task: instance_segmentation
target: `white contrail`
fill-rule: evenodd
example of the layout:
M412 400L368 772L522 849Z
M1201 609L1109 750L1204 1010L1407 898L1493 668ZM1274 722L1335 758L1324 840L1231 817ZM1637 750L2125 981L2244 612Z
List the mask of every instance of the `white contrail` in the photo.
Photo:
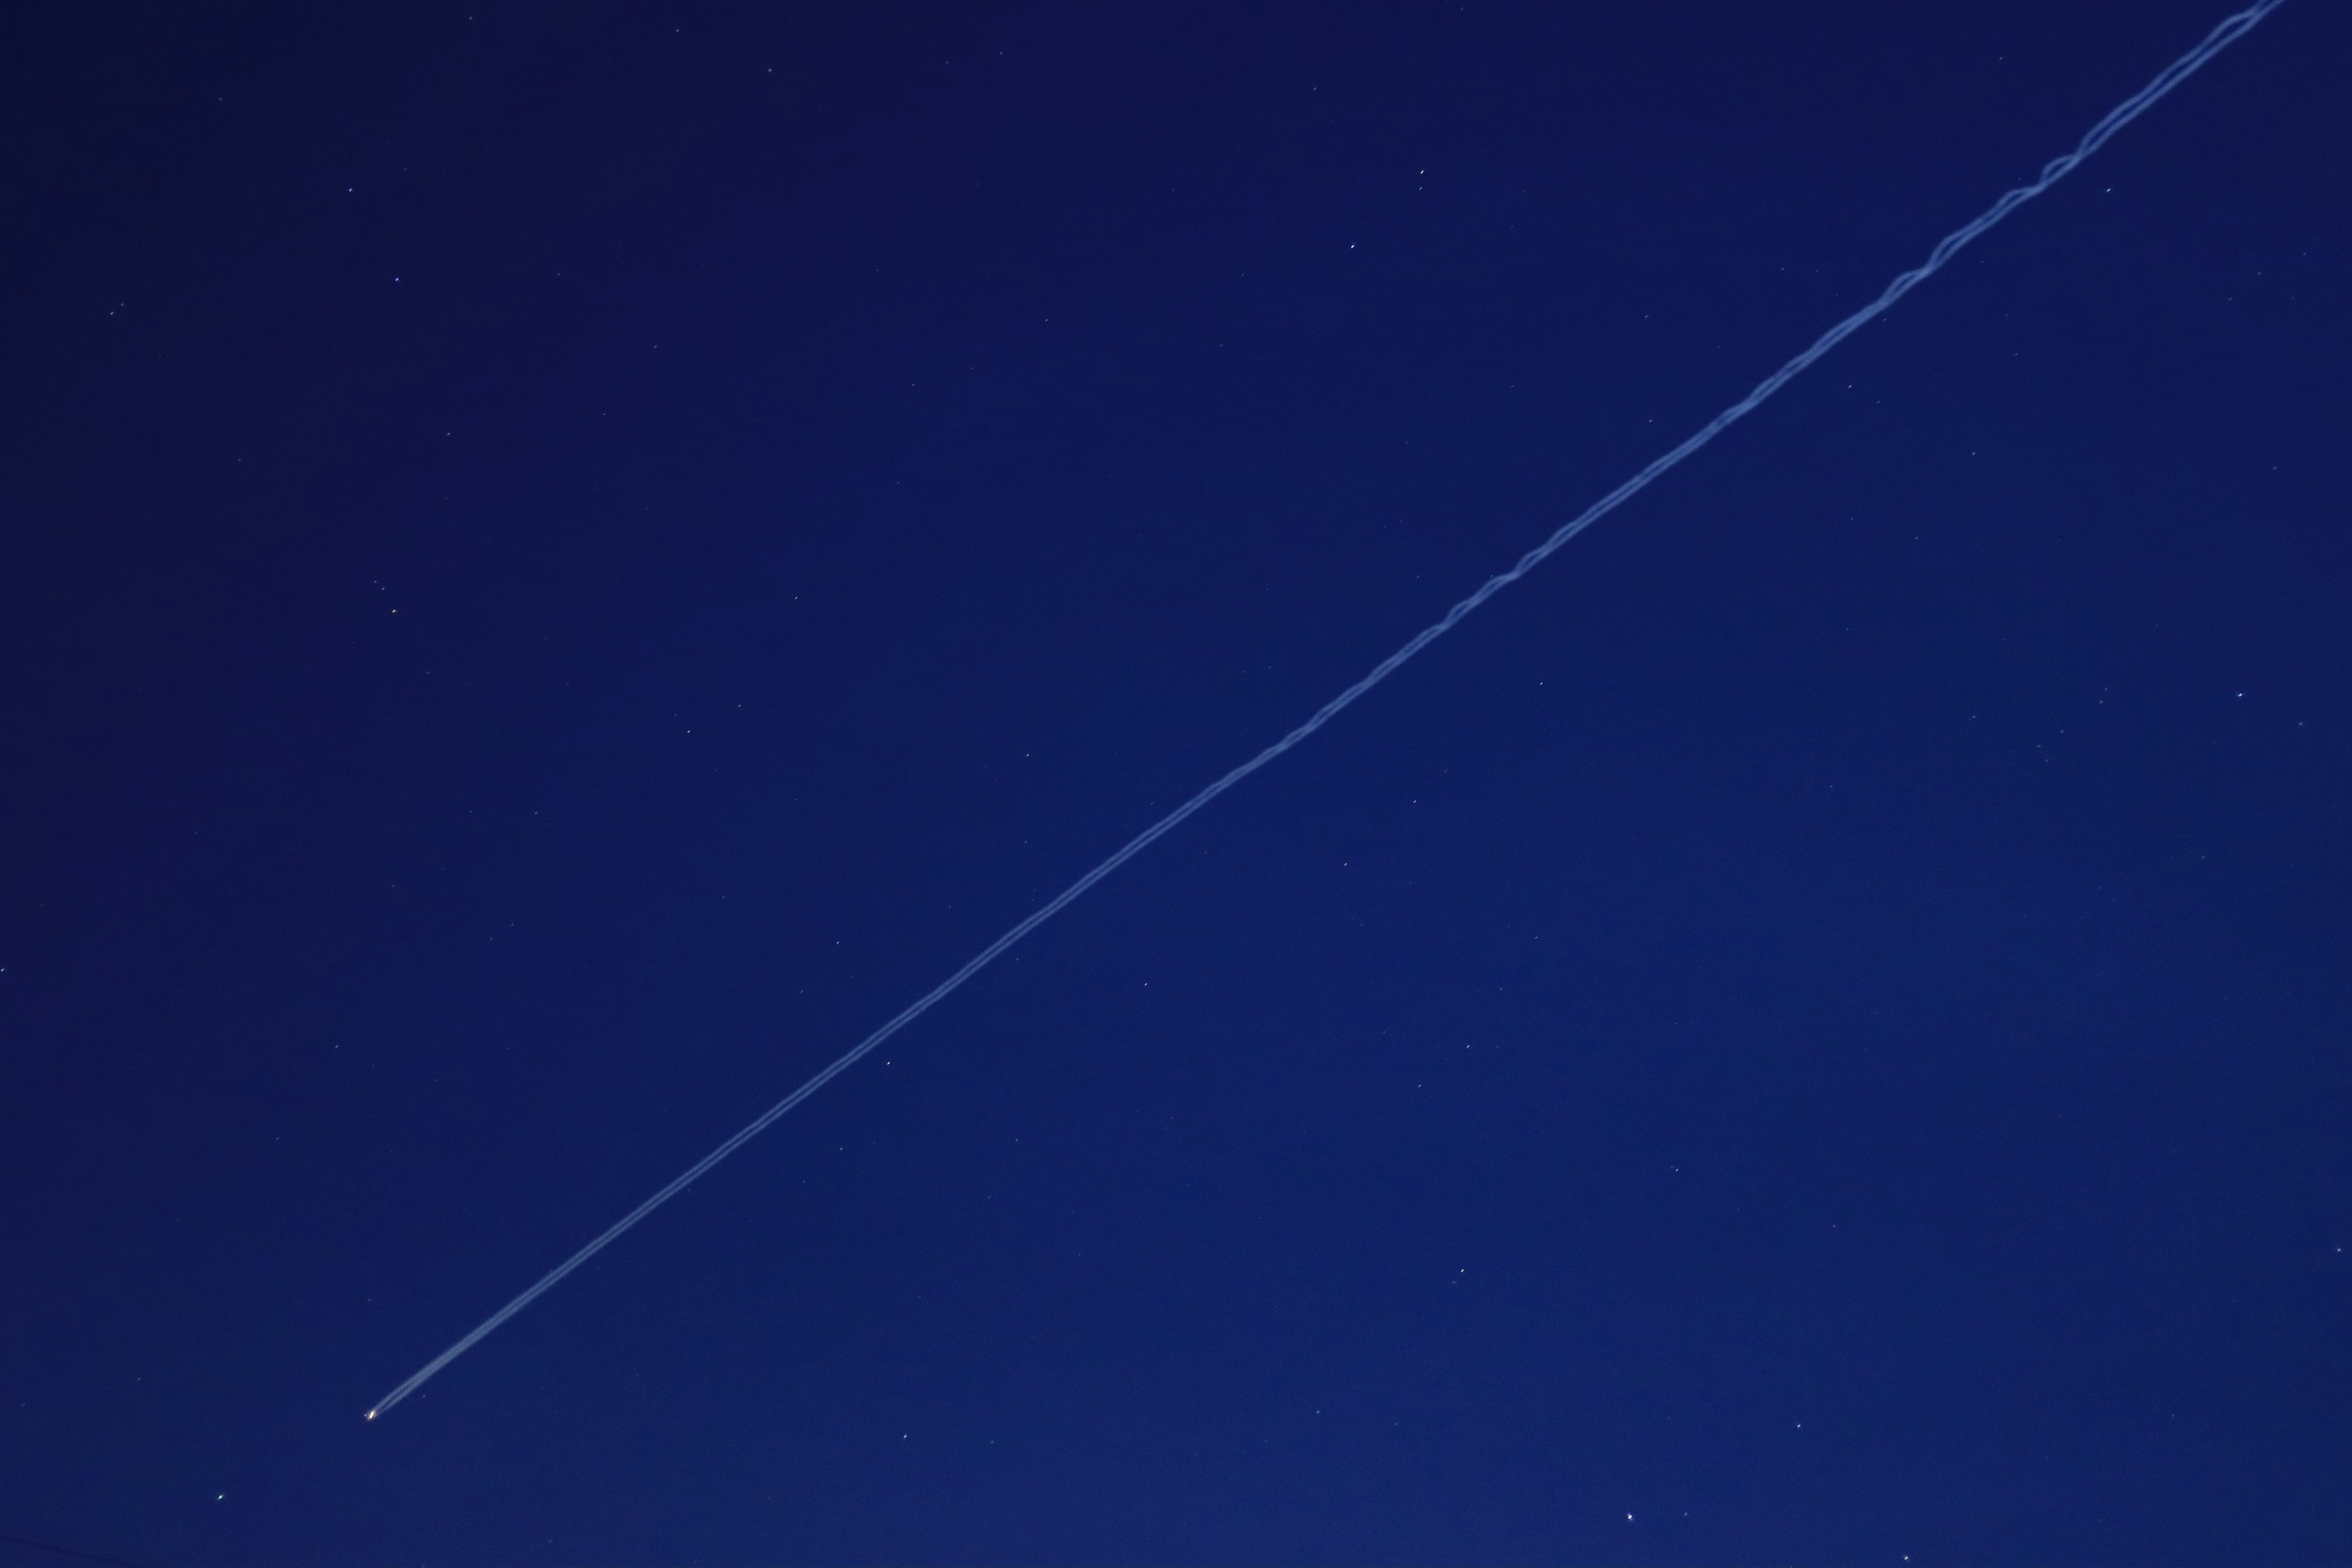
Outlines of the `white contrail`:
M1948 262L1961 248L2060 180L2122 129L2285 1L2259 0L2220 23L2204 39L2097 122L2073 151L2048 163L2033 183L2008 191L1987 211L1938 243L1921 265L1896 277L1877 298L1832 327L1738 401L1559 529L1507 571L1492 577L1281 739L1204 788L1139 835L828 1066L675 1178L398 1385L365 1414L369 1421L389 1409L622 1235L966 982L971 976L1155 841L1246 777L1308 737L1482 605L1704 446Z

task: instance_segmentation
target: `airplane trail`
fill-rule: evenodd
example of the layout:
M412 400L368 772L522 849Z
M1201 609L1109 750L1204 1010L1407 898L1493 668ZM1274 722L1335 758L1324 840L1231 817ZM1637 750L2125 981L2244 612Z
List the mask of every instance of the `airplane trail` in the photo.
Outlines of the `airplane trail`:
M1938 242L1920 265L1897 276L1875 299L1837 323L1742 398L1554 531L1506 571L1496 574L1287 733L1171 811L848 1050L676 1177L388 1393L365 1414L373 1421L752 1139L959 988L970 978L1160 838L1245 778L1307 739L1486 602L1702 447L1943 267L1961 249L2070 173L2120 131L2286 1L2259 0L2219 23L2203 39L2099 121L2072 151L2050 161L2032 183L2009 190L1982 214Z

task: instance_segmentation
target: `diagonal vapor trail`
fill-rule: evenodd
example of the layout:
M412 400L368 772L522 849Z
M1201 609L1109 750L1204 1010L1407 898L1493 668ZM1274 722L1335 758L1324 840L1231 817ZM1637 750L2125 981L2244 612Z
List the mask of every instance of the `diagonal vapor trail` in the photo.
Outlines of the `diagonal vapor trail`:
M2074 170L2121 130L2285 2L2259 0L2221 21L2197 45L2098 121L2072 151L2049 162L2033 183L2009 190L1985 212L1937 243L1922 264L1897 276L1878 297L1840 321L1735 404L1560 527L1507 570L1492 577L1283 737L1210 784L1143 831L844 1054L657 1191L384 1395L364 1416L372 1422L729 1156L960 987L970 978L1160 838L1237 784L1307 738L1486 602L1699 449L1946 265L1958 251Z

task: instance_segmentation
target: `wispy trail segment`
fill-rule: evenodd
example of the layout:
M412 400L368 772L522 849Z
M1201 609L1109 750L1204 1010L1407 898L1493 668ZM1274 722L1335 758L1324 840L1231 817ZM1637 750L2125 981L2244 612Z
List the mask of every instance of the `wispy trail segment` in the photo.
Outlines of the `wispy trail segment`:
M1561 526L1508 569L1492 577L1294 729L1158 820L837 1058L673 1179L396 1386L365 1413L371 1421L401 1402L436 1373L752 1139L961 986L964 983L1133 858L1236 784L1307 739L1486 602L1697 451L1949 262L1961 249L2071 173L2111 138L2285 2L2259 0L2221 21L2199 43L2099 121L2072 151L2049 162L2033 182L2004 193L1989 209L1937 243L1920 265L1895 277L1876 298L1832 327L1742 398Z

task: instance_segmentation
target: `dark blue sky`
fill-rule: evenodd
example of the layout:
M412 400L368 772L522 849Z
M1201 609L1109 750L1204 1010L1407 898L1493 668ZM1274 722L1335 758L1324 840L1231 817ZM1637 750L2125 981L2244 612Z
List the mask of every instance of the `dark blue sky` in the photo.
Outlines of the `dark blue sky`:
M1485 577L1749 386L2190 46L2223 8L2164 0L1872 5L529 5L26 7L5 47L0 643L0 1531L141 1563L2305 1563L2352 1554L2352 404L2347 14L2298 0L1858 339L1295 752L1183 828L377 1424L368 1404L483 1315L1188 793L1278 735Z

